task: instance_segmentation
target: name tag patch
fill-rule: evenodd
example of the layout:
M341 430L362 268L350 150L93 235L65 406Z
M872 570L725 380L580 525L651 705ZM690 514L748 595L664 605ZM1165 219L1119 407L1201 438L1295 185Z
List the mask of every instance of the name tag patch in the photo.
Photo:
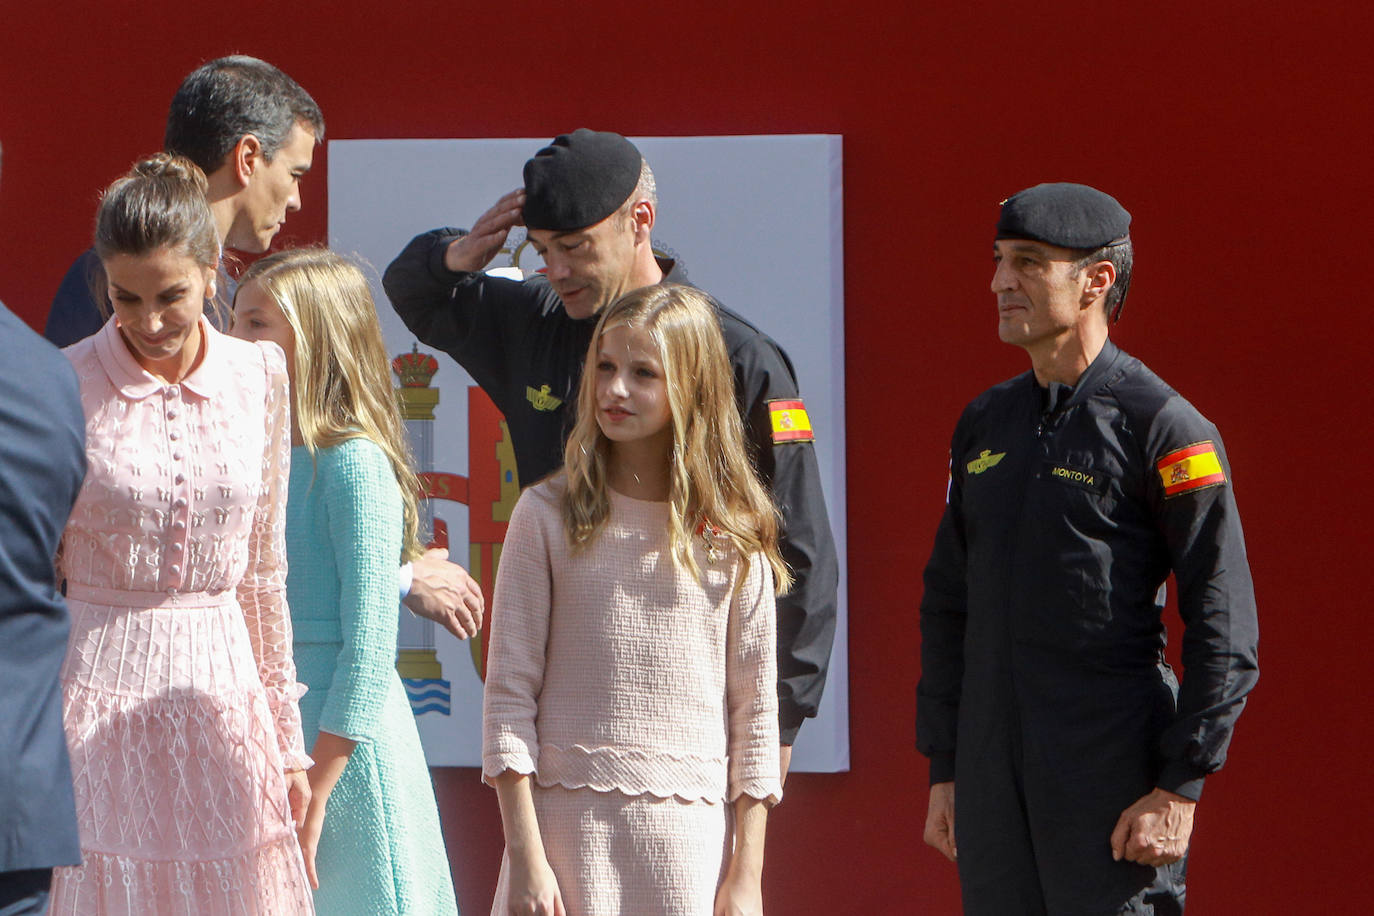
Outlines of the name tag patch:
M1041 476L1077 487L1099 495L1106 493L1109 483L1107 475L1098 470L1077 467L1060 463L1046 463L1042 469Z

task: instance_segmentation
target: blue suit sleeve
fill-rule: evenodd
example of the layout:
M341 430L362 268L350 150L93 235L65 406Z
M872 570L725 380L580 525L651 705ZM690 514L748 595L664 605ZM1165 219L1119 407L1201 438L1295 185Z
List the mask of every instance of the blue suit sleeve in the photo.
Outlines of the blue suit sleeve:
M66 347L95 333L103 326L106 317L98 304L97 291L103 290L105 284L104 273L100 262L93 249L88 249L74 261L62 280L51 305L43 335L57 347Z

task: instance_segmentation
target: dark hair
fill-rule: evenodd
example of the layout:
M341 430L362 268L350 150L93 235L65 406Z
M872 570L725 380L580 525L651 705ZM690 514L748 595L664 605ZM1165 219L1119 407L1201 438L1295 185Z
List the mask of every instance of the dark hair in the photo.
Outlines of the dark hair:
M188 255L203 266L212 267L217 263L220 249L216 225L205 196L209 185L204 173L187 158L166 153L158 153L135 164L128 174L112 183L102 195L96 218L94 248L102 261L117 255L146 255L160 248L168 247Z
M1073 272L1075 276L1084 269L1098 262L1109 261L1115 269L1116 279L1104 298L1104 308L1110 320L1114 322L1119 320L1130 285L1133 266L1133 245L1129 237L1123 241L1085 252L1073 263Z
M218 169L243 135L251 134L261 142L263 153L269 161L286 144L294 124L301 123L312 131L317 142L324 140L323 114L311 96L285 73L262 60L241 54L212 60L186 76L170 105L163 149L187 157L208 175Z

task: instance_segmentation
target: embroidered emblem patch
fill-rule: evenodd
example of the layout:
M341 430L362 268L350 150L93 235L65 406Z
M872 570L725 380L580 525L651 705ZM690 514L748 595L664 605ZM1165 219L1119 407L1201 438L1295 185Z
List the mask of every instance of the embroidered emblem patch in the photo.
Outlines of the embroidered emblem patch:
M1156 465L1167 498L1189 491L1224 484L1226 480L1214 443L1208 440L1169 453L1159 460Z
M550 394L550 385L544 384L537 390L527 385L526 394L527 399L536 410L548 412L556 409L563 403L562 399Z
M967 463L966 468L969 473L978 475L997 465L1005 456L1005 452L993 454L987 449L983 449L978 457Z
M807 442L814 441L815 435L802 399L768 400L773 444L793 442Z

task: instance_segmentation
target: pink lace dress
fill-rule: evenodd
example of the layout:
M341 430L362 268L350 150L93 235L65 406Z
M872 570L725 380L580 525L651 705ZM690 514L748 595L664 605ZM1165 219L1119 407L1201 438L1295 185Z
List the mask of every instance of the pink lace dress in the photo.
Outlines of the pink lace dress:
M314 913L288 806L283 770L308 767L301 731L288 609L284 597L284 516L289 466L288 386L283 355L275 345L247 343L221 335L201 319L207 347L202 364L179 384L165 384L140 369L111 321L95 335L65 350L77 371L86 418L88 474L64 535L59 562L67 581L73 631L62 670L65 726L71 753L84 865L54 873L52 914L242 916Z

